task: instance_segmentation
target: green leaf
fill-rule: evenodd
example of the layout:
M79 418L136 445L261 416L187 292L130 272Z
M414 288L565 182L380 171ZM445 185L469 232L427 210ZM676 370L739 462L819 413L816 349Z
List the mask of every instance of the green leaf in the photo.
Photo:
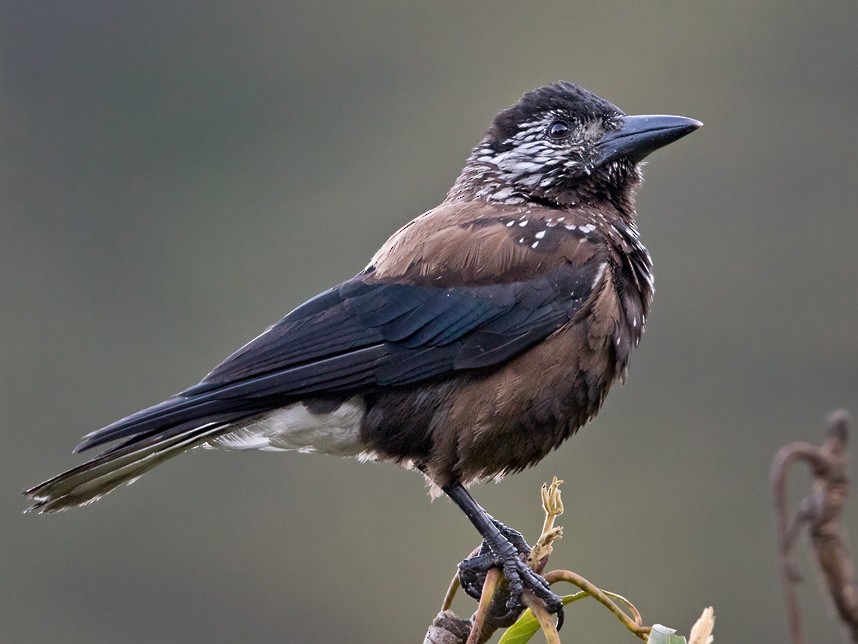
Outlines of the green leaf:
M524 644L529 641L532 637L540 628L538 621L530 609L527 609L511 627L507 629L499 641L499 644ZM562 599L564 606L568 604L588 596L588 593L582 591L571 595L563 596Z
M531 610L527 609L513 625L505 631L498 644L524 644L529 641L534 634L539 630L539 624Z
M680 635L676 635L676 631L659 624L655 624L652 628L648 641L648 644L687 644L686 638Z

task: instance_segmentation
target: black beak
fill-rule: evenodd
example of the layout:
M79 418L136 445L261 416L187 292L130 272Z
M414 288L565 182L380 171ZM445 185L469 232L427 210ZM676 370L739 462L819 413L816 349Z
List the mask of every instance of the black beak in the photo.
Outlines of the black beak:
M603 165L624 156L637 163L654 151L677 140L702 126L700 121L684 117L663 115L624 116L620 129L606 133L594 148L593 167Z

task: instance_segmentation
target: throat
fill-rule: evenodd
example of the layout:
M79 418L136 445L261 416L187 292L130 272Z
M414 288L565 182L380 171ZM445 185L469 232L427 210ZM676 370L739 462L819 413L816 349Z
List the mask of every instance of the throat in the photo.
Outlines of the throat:
M590 203L607 202L612 205L627 224L633 226L636 217L635 202L636 189L642 180L642 176L638 165L619 160L598 169L582 183L578 191Z

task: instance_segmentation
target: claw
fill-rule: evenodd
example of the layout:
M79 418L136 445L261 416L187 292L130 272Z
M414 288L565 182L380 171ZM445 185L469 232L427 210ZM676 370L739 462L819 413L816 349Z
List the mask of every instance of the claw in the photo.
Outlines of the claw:
M562 628L564 623L565 617L563 606L561 601L559 606L554 610L548 609L557 616L557 621L556 628L559 632Z
M479 600L481 596L486 574L490 568L496 565L496 562L490 558L488 553L483 552L481 547L481 553L475 556L465 560L459 564L459 577L461 586L466 593L473 598Z
M506 614L495 618L497 624L514 620L525 608L522 598L523 591L527 589L544 602L548 611L557 615L557 629L561 628L564 620L562 599L552 591L545 579L530 569L520 556L529 554L530 548L521 534L492 519L492 521L501 533L501 538L494 542L484 541L477 555L459 563L460 583L467 594L476 599L480 598L487 571L493 567L500 567L507 582L509 596L505 605L509 609Z
M510 571L513 577L518 577L514 583L511 579L506 566L504 566L504 575L510 582L510 596L506 605L513 612L522 610L524 606L522 599L522 594L525 588L529 590L538 598L544 602L549 613L557 614L557 629L560 630L564 621L564 615L562 599L550 589L549 585L544 578L534 572L522 562L519 559L514 571Z

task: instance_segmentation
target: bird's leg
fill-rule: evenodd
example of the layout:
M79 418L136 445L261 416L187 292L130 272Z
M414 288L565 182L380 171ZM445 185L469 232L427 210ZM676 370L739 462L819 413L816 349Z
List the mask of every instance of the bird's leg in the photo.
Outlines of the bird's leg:
M496 526L499 531L517 550L521 554L527 555L531 552L531 547L526 541L521 532L509 527L487 514L492 523Z
M442 487L443 491L458 505L485 539L478 554L464 561L459 565L461 582L464 590L470 595L479 598L486 571L493 567L500 567L509 585L509 598L506 604L510 616L518 614L525 608L522 599L522 592L527 589L544 601L549 612L557 614L558 630L563 624L563 605L560 597L552 592L547 582L539 575L531 570L521 558L520 553L528 554L530 549L520 533L508 528L487 514L459 482Z

